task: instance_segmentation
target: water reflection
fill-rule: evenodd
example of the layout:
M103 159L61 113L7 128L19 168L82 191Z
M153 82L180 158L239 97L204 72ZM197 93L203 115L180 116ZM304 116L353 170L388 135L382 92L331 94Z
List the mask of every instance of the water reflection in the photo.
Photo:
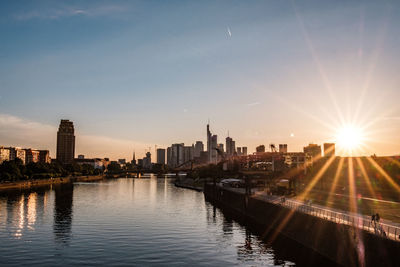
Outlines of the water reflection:
M53 231L55 236L55 240L63 244L67 244L70 240L71 236L72 214L73 198L73 187L74 187L72 183L63 184L59 185L54 188L55 195L54 206L54 218Z

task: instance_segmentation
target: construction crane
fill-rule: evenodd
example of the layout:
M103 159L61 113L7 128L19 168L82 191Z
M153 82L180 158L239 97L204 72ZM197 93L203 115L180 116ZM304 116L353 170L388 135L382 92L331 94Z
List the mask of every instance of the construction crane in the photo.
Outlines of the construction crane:
M270 146L271 152L277 152L275 145L276 144L271 143Z

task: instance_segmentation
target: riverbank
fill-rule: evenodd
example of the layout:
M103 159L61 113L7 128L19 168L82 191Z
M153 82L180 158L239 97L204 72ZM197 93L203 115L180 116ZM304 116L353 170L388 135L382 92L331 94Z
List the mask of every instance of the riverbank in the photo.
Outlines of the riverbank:
M194 190L198 192L202 192L203 191L203 187L196 186L183 183L179 182L180 181L175 181L174 184L176 187L188 189Z
M44 179L25 181L21 181L6 183L0 183L0 191L15 190L21 190L28 189L34 187L46 186L51 185L66 183L77 182L86 182L102 180L106 177L102 175L98 175L96 176L86 176L66 177L52 178L48 179Z
M241 218L250 226L256 229L268 242L272 241L279 235L283 235L313 250L338 264L348 266L399 266L400 263L397 254L400 249L400 242L394 241L353 226L346 224L337 223L320 217L311 215L292 208L277 204L252 196L247 196L242 192L207 184L204 189L206 200L217 206L227 210L232 213Z

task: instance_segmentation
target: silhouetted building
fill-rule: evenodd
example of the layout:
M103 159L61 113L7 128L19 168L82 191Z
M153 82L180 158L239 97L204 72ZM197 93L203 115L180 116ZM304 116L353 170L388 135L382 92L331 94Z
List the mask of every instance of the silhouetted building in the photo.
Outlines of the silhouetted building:
M335 156L335 143L325 143L323 144L324 148L324 156L327 157Z
M0 164L4 161L9 161L10 159L10 150L8 148L0 147Z
M193 160L194 156L194 147L193 145L191 146L184 146L183 151L184 155L183 156L183 163L188 162L192 160Z
M211 140L211 159L210 163L217 164L218 157L218 153L216 149L218 145L217 140L217 135L212 135Z
M39 162L44 163L51 163L51 159L50 157L49 150L39 150Z
M287 153L288 152L287 145L288 144L279 144L279 152L282 153Z
M265 153L265 146L264 145L260 145L256 147L256 152L259 153Z
M84 159L85 157L85 156L81 154L82 155L78 155L78 159Z
M118 163L121 165L125 165L126 163L126 159L118 159Z
M247 147L242 147L242 155L247 156Z
M75 139L73 122L68 120L61 120L61 121L57 135L57 152L56 159L61 163L65 164L69 164L73 162L75 153Z
M231 137L227 137L226 140L226 153L227 157L231 157L235 155L236 150L235 146L235 142Z
M242 155L242 148L240 147L235 148L237 149L237 155L240 156Z
M165 149L160 148L158 149L157 150L157 164L160 164L165 165L165 151L166 153Z
M211 163L212 161L212 149L213 151L212 146L212 136L209 126L209 124L207 124L207 148L208 158L208 162ZM216 148L216 145L215 146Z
M39 162L39 160L40 152L38 150L34 150L29 148L30 149L24 149L25 151L25 163L27 164L31 163L35 163Z
M202 151L203 152L204 150L204 146L202 141L196 141L194 149L194 156L195 158L199 158Z
M19 147L10 147L8 148L10 151L10 159L8 160L15 160L17 158L21 159L24 165L25 163L26 157L25 150Z
M151 169L152 164L151 163L151 154L152 153L148 152L146 153L146 157L144 157L142 162L144 170L145 169Z
M320 145L310 143L309 145L303 148L304 153L308 155L309 156L311 156L312 160L314 160L320 158L322 154L321 147L322 146L318 146Z

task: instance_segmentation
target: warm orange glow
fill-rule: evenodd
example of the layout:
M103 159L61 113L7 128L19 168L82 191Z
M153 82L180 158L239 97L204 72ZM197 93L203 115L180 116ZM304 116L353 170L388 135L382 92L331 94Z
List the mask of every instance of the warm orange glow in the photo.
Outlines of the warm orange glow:
M352 154L357 153L361 152L362 145L365 138L364 135L362 128L355 125L348 124L348 125L343 126L338 129L336 135L336 140L338 149L342 151L344 155L354 155Z

